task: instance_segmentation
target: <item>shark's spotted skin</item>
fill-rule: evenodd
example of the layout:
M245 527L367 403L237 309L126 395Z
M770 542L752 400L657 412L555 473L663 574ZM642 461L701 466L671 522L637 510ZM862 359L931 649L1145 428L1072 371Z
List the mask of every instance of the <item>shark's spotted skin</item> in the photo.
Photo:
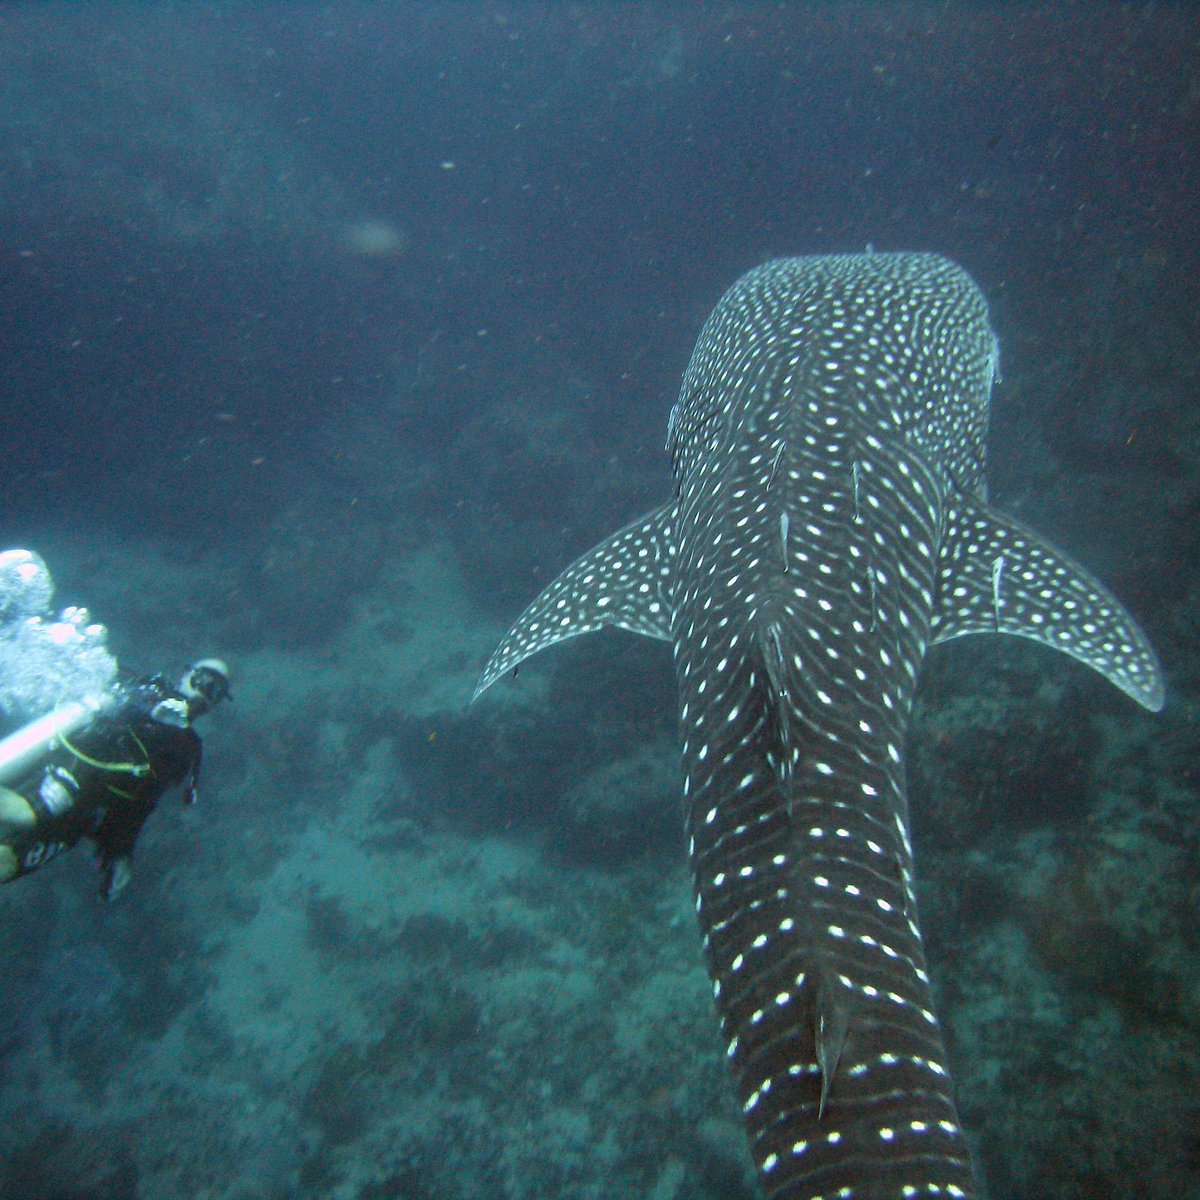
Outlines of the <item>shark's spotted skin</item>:
M567 569L525 612L486 667L478 690L543 646L608 623L673 641L681 707L685 811L697 909L729 1060L765 1190L778 1199L970 1197L978 1193L956 1111L918 930L903 765L904 741L918 672L928 645L972 632L1002 632L1034 638L1090 664L1149 709L1162 706L1160 669L1142 634L1113 597L1075 564L984 503L983 446L996 351L981 293L959 266L933 254L892 254L792 259L769 263L736 282L705 324L671 416L668 441L677 484L676 500L626 528Z
M601 542L556 579L526 611L491 657L487 672L475 692L476 697L497 678L539 650L560 640L610 625L665 640L672 638L670 506L648 514Z
M940 642L970 633L1002 632L1031 638L1100 669L1115 685L1154 712L1163 705L1163 683L1155 655L1144 636L1111 593L1074 562L1015 521L964 498L950 512L939 561L938 602L934 616L932 641Z

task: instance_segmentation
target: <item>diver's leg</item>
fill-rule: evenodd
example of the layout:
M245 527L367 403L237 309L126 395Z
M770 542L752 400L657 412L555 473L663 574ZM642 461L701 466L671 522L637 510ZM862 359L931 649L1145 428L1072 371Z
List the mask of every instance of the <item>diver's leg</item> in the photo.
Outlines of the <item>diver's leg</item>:
M37 815L33 808L23 796L9 788L0 786L0 883L6 883L21 873L20 855L13 845L8 844L9 840L16 840L20 845L22 836L36 824Z
M0 839L10 834L25 832L36 823L37 815L34 809L23 796L9 788L0 786Z
M37 796L31 801L12 789L0 785L0 884L33 871L54 857L69 845L70 841L57 840L52 835L47 839L46 834L54 829L53 821L43 820L42 806L48 809L45 780ZM73 797L68 793L67 809ZM49 771L46 778L51 779Z

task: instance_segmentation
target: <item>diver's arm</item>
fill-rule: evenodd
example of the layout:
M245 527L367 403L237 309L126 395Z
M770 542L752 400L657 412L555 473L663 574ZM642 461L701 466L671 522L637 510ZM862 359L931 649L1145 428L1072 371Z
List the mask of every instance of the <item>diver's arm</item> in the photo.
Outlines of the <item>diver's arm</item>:
M202 759L202 743L197 736L192 764L184 781L182 791L182 800L185 805L191 805L196 804Z

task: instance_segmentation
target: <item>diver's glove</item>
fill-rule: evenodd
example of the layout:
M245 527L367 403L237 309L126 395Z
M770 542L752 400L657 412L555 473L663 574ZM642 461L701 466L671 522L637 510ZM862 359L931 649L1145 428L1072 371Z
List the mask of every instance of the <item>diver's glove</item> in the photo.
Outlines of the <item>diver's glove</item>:
M114 901L129 883L132 877L131 865L128 857L123 856L113 860L104 867L103 881L100 891L101 896L108 902Z

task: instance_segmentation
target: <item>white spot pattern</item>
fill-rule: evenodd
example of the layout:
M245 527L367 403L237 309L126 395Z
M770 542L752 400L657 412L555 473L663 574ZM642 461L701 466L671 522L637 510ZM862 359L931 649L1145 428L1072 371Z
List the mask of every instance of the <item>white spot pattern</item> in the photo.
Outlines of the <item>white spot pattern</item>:
M981 294L961 268L933 254L868 255L782 260L748 273L718 303L700 336L667 429L678 498L610 538L572 565L528 608L487 664L478 691L541 647L609 623L674 642L683 729L684 799L699 915L731 1069L738 1083L754 1153L772 1200L882 1195L872 1164L885 1165L893 1196L975 1196L970 1160L957 1121L918 930L902 753L913 690L928 642L993 630L1034 638L1083 660L1151 709L1162 705L1161 673L1145 638L1109 593L1069 560L983 503L983 439L997 352ZM854 1055L841 1055L843 1031L853 1028Z

